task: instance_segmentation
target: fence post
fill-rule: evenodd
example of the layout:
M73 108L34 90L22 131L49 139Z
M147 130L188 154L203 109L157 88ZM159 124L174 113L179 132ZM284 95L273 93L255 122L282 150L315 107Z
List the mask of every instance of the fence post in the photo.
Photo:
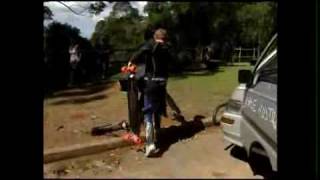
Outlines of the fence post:
M234 54L235 48L233 48L232 53L231 60L231 64L235 63L234 62Z
M240 62L241 54L241 45L239 49L238 62Z

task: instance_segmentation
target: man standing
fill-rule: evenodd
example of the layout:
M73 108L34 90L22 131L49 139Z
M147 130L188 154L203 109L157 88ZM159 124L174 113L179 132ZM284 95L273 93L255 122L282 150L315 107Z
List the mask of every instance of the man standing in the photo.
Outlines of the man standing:
M144 44L140 49L130 60L128 64L129 66L133 63L135 63L138 61L144 61L145 65L144 86L143 90L144 96L144 107L143 109L146 128L146 151L145 155L148 157L156 150L155 141L157 138L160 126L161 115L165 113L166 93L166 87L168 76L168 62L171 60L172 56L170 52L170 47L167 41L167 33L165 29L156 30L152 39Z
M76 73L79 72L79 67L78 67L81 57L81 53L79 51L79 45L77 44L73 45L71 45L69 49L70 59L70 73L69 86L75 85L74 84L76 80L78 78L76 77L80 74Z

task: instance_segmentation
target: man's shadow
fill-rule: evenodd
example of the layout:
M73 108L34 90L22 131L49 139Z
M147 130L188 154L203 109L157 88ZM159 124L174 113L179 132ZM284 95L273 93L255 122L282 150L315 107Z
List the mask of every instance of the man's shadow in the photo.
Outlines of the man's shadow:
M167 151L171 145L181 140L187 139L192 137L197 133L205 129L205 127L202 121L200 120L204 118L205 117L200 115L196 115L192 121L186 121L183 116L180 115L180 116L175 119L181 123L179 126L173 125L167 128L162 128L160 129L158 139L156 145L158 147L158 151L151 157L162 157L163 153Z

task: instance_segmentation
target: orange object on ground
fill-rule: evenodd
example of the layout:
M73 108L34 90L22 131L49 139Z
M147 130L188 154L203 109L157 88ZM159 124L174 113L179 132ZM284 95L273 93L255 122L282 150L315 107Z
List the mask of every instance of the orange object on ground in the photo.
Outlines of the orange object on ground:
M122 138L127 141L132 142L137 145L139 145L143 144L143 141L140 137L133 133L129 132L130 133L126 133L122 135Z

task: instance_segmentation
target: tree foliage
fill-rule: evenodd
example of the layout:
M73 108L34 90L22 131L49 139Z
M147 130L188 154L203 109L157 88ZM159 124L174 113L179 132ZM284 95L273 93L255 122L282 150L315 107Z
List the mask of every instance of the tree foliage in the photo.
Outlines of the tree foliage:
M253 46L259 44L264 47L275 31L276 25L276 4L271 2L262 2L260 3L247 3L242 6L237 12L238 21L242 31L240 35L242 38L242 43L248 46Z
M230 60L233 48L241 46L243 47L258 48L262 49L277 30L277 3L273 2L162 2L148 2L144 8L144 12L149 16L140 16L138 10L132 7L131 2L115 2L110 15L97 23L93 34L89 41L81 37L79 29L67 25L54 22L44 29L44 48L47 67L50 67L50 71L53 79L66 79L68 58L68 49L71 41L81 42L82 48L92 52L96 52L109 51L113 52L113 60L117 60L126 61L132 51L120 52L117 50L126 49L137 49L144 41L152 37L153 31L158 28L166 28L169 34L169 40L175 48L177 57L173 63L177 67L184 67L191 64L201 53L205 47L212 47L214 50L215 58L225 60ZM87 53L83 62L87 73L92 74L96 71L95 67L97 56L93 53ZM92 14L97 14L103 10L107 5L103 2L92 2L87 11ZM50 19L53 15L50 9L44 6L44 10L45 18ZM65 82L55 81L54 84L64 83Z
M126 2L117 2L113 7L113 9L109 16L103 20L98 22L95 28L95 31L92 36L91 41L93 44L97 44L99 42L102 46L106 47L110 47L110 46L114 49L130 49L135 48L143 42L144 28L144 23L142 22L142 18L139 14L137 9L133 8L130 3Z
M108 40L108 44L114 49L137 48L139 43L143 41L143 34L147 37L152 37L150 33L154 30L161 27L168 30L171 43L173 43L179 57L176 61L189 61L190 64L193 59L197 58L203 48L209 46L215 49L216 58L225 59L230 59L232 53L232 49L239 46L263 48L276 31L277 12L277 7L275 2L256 2L252 3L236 2L148 2L144 8L144 12L149 15L145 17L139 16L136 9L132 8L129 2L119 2L114 5L110 16L96 25L96 28L91 40L94 41L103 37Z
M70 10L70 12L71 12L77 15L82 15L82 13L87 12L90 14L95 15L99 15L107 6L107 4L105 2L101 1L99 1L88 3L87 7L85 7L80 11L82 12L78 12L71 7L69 6L65 3L61 1L56 1L56 3L58 3ZM54 15L51 10L47 5L45 5L43 6L44 10L44 20L53 20ZM47 2L49 1L45 1L43 2Z

